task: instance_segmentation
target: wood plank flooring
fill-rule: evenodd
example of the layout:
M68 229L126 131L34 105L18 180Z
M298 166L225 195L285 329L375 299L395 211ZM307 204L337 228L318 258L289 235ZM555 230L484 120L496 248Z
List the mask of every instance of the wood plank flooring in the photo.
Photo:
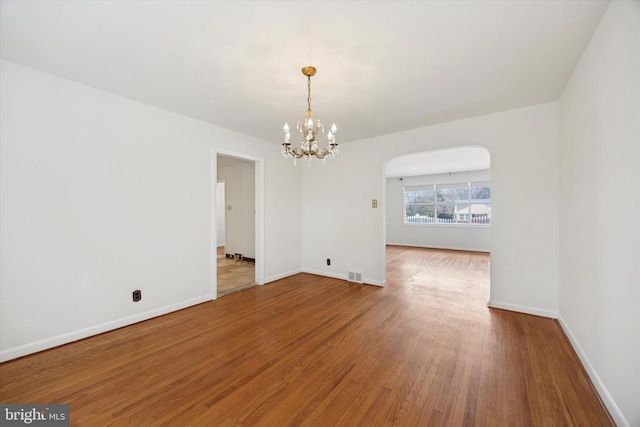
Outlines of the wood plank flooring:
M611 424L579 362L555 320L487 308L489 271L488 254L388 247L387 286L382 288L311 275L301 274L226 296L217 300L0 365L0 403L70 403L71 424L79 426L451 426L606 426Z

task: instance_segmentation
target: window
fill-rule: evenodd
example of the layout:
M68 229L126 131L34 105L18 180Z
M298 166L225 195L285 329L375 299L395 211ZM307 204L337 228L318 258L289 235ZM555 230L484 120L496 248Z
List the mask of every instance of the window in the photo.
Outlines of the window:
M409 186L404 188L404 223L409 224L448 224L471 225L489 225L491 221L491 210L490 187L488 183L474 183L468 182L457 184L436 184L424 186Z

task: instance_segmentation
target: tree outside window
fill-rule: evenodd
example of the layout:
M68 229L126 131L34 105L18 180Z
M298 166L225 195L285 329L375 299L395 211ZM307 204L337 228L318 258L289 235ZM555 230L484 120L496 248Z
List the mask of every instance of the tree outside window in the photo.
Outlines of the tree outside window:
M491 212L490 185L483 183L474 183L469 182L465 183L441 185L417 186L404 187L405 223L418 224L451 224L488 225L491 221Z

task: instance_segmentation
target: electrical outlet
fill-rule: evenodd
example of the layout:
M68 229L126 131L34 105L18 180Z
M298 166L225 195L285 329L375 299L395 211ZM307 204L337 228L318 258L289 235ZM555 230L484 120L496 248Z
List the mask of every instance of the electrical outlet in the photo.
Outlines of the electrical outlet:
M133 302L137 302L141 301L142 296L141 295L141 290L134 290L132 294Z
M326 261L327 266L330 266L331 265L331 261L330 258L327 258Z

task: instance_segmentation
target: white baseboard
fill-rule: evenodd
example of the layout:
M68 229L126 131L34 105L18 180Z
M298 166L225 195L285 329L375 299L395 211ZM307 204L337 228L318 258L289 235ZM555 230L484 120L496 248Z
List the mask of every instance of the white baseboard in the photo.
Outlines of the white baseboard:
M167 306L140 313L86 328L16 347L0 351L0 362L3 362L76 341L82 339L130 325L175 311L215 299L213 293Z
M343 280L347 280L348 278L347 274L342 274L332 273L324 271L309 269L304 269L301 271L305 273L312 274L327 277Z
M376 281L371 279L365 278L364 277L363 282L364 284L376 286L383 287L386 285L386 280L384 281Z
M301 273L303 269L298 269L287 272L279 274L265 278L264 283L265 284L278 280Z
M489 307L518 312L539 316L557 319L558 315L556 311L547 310L533 307L529 307L492 300L488 304Z
M295 274L304 273L333 278L348 281L348 276L346 275L330 273L324 271L309 269L301 269L299 270L295 270L285 273L269 277L265 279L265 284L271 282L288 277L295 275ZM363 278L363 284L372 285L382 287L386 284L385 281L378 281L366 278Z
M490 301L488 305L490 307L518 312L557 319L559 323L569 340L589 377L597 391L603 403L618 426L625 427L631 427L618 407L583 350L572 332L562 317L558 312L505 303L497 301Z
M386 245L391 246L402 246L419 248L432 249L453 250L457 251L474 252L490 253L490 249L476 248L470 248L458 247L444 246L422 245L400 243L386 242Z
M588 375L590 379L597 391L603 403L618 426L623 427L630 427L630 425L611 396L589 359L572 332L560 314L558 320Z
M322 271L310 269L304 269L303 272L306 273L311 274L343 280L348 281L348 274L338 274ZM379 281L367 278L363 278L363 284L372 285L382 287L384 286L386 281Z

